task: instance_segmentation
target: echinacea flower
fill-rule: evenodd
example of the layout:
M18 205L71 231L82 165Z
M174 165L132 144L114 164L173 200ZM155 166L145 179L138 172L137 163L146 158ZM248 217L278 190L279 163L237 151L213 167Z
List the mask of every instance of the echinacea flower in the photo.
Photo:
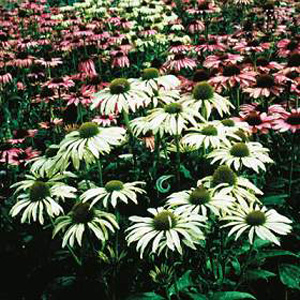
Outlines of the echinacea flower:
M192 146L195 146L195 148L200 149L202 146L204 149L213 148L219 148L223 144L231 144L227 137L231 137L239 140L239 137L230 132L226 132L223 126L217 126L215 122L205 122L207 123L198 124L197 127L189 128L186 135L182 139L182 143Z
M75 191L76 193L76 188L61 183L49 182L45 182L37 180L33 181L27 180L27 181L32 183L30 184L24 181L16 183L12 187L18 187L15 193L17 193L21 188L25 191L17 196L17 203L11 208L10 213L13 218L23 210L22 214L21 223L27 222L29 223L38 221L40 224L44 224L44 215L45 213L52 218L59 215L59 214L63 213L63 208L58 204L57 199L62 198L76 198Z
M261 143L257 142L239 142L232 145L223 145L219 148L214 150L206 156L208 158L212 158L211 165L217 162L220 164L224 163L230 167L232 165L237 172L244 166L244 167L252 169L257 173L259 172L259 169L266 171L265 163L273 163L273 160L268 156L269 149L263 147Z
M124 138L126 130L120 127L100 128L97 123L91 122L86 122L81 125L78 130L75 130L66 135L59 145L60 149L57 155L61 157L63 161L68 161L70 157L74 166L78 170L80 166L80 160L90 161L89 155L99 159L100 154L109 153L112 146L120 145Z
M81 203L79 202L74 205L72 209L67 215L58 217L55 221L55 227L53 231L53 237L57 236L57 233L63 231L63 238L62 245L63 249L66 245L73 247L76 241L80 247L82 243L83 235L88 231L96 236L96 238L102 242L105 242L109 237L109 231L114 233L116 229L119 229L118 223L116 222L116 218L113 214L93 208L92 209L88 203Z
M139 185L143 185L146 183L139 181L128 183L124 183L118 180L112 180L107 182L104 187L100 187L92 188L83 193L80 197L83 203L89 201L91 201L90 207L93 207L96 203L101 202L100 204L106 208L110 205L115 208L119 200L127 204L129 199L130 200L137 204L137 194L142 194L146 192L142 189L137 186Z
M189 102L193 106L195 110L199 111L201 109L207 119L209 118L213 109L216 109L220 116L222 117L224 113L228 114L230 112L230 108L234 108L233 104L228 100L215 92L213 87L207 82L203 81L196 84L194 88L192 93L188 93L183 95L183 99Z
M276 210L272 209L269 210L265 207L259 207L259 205L250 202L249 206L239 206L232 210L231 215L225 216L221 219L225 221L229 221L229 223L222 226L222 228L227 227L232 227L228 234L230 236L235 233L235 240L237 240L244 232L248 232L248 237L250 244L253 244L254 240L256 236L263 240L269 241L279 246L280 246L280 242L278 238L273 234L286 235L291 232L292 228L291 223L293 222L286 217L278 213Z
M263 75L259 75L256 79L256 85L249 87L243 89L244 92L249 93L249 95L255 99L256 99L263 96L268 97L272 95L279 96L282 89L277 85L276 84L274 77L272 75L264 74Z
M291 132L295 133L300 130L300 108L296 108L298 109L292 109L291 112L284 112L281 117L273 121L273 128L281 132L291 131Z
M160 74L158 69L154 68L147 68L143 70L141 78L137 79L131 79L131 81L135 81L140 87L143 91L145 89L154 92L154 91L158 91L161 87L165 90L170 90L175 88L179 86L180 82L180 80L174 75L168 74L170 75L162 75Z
M174 71L178 72L183 69L187 69L194 70L192 69L196 68L197 64L195 60L186 56L186 55L182 53L177 53L179 54L171 55L167 58L167 61L163 64L162 68L168 71Z
M149 123L148 128L155 133L159 132L162 134L165 132L174 135L180 135L183 130L187 128L187 124L197 125L196 118L203 120L203 119L196 109L195 111L189 103L182 101L178 101L176 102L172 102L161 107L155 108L149 111L149 114L145 118Z
M138 85L132 84L125 78L117 78L112 81L108 87L102 90L94 95L95 97L91 106L91 109L99 108L101 113L106 115L124 111L128 113L130 109L135 113L136 109L143 106L144 100L149 96L144 92L148 92L146 91L140 90Z
M229 195L235 198L241 205L245 202L260 202L255 195L263 195L263 192L259 189L252 183L246 178L237 175L231 168L226 165L220 165L214 172L212 176L208 176L201 179L197 182L197 186L202 185L209 189L214 189L220 195Z
M209 210L216 215L220 215L220 211L225 211L235 202L235 198L229 195L219 194L215 192L215 189L208 189L201 185L194 188L187 190L174 193L167 197L166 206L175 209L179 212L189 211L197 213L207 217Z
M173 252L178 251L181 255L183 251L181 243L195 250L195 245L205 238L204 237L201 227L205 227L204 222L206 221L206 217L200 215L195 213L187 212L177 212L171 209L165 209L161 207L155 209L149 207L148 212L153 216L149 217L145 217L133 216L128 219L134 223L126 231L128 232L126 239L129 246L132 242L137 243L136 250L140 252L140 257L143 258L143 255L147 247L151 249L150 253L157 253L159 256L164 250L166 256L169 249Z

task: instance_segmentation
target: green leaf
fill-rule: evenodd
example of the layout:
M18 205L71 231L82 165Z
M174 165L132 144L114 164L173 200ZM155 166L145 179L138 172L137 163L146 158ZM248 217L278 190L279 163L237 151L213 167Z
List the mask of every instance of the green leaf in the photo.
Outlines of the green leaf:
M268 280L268 278L276 276L276 274L272 272L265 270L248 270L245 274L244 276L246 280L250 281L254 280L253 281L257 280L262 279Z
M237 258L236 257L232 257L230 261L234 270L236 275L239 275L241 272L241 267L239 262Z
M191 300L207 300L207 297L205 295L197 293L187 292L186 291L185 295L189 296Z
M159 295L154 292L145 292L147 293L142 293L131 296L125 299L128 300L165 300L165 298Z
M191 270L189 270L185 272L176 282L178 291L184 291L184 289L185 289L193 285L193 284L192 280L190 276L191 272ZM174 284L170 287L169 291L169 295L171 296L177 293L176 292L175 284Z
M300 290L300 267L296 265L286 264L282 264L280 265L279 266L279 271L280 279L282 283L290 288L294 288Z
M280 195L275 195L263 197L262 200L263 204L268 205L281 205L285 203L285 200L288 196L288 194L278 194Z
M171 190L171 186L168 182L165 187L162 186L166 184L164 183L169 179L175 176L173 175L164 175L160 177L159 177L156 182L156 185L155 186L157 190L161 193L165 193L169 192L170 188Z
M249 299L256 299L254 296L248 293L233 291L226 291L224 292L217 292L212 295L209 299L210 300L232 300Z
M258 253L257 258L258 260L266 258L281 256L293 256L298 257L297 254L293 253L289 251L281 250L266 250L268 251L263 251L265 252Z

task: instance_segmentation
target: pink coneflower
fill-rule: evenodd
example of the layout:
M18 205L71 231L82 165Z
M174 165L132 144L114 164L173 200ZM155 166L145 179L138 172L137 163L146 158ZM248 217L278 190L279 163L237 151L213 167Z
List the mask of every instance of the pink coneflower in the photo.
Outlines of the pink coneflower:
M126 37L124 40L123 38L121 45L119 45L120 50L124 52L126 55L130 52L129 51L133 49L133 45L129 43L129 41Z
M81 61L78 66L78 71L86 74L90 77L97 76L97 72L95 66L95 64L93 60L89 58L88 58Z
M205 38L200 38L197 45L194 48L196 53L201 54L204 52L212 52L217 50L220 51L225 51L226 47L226 46L215 38L214 38L207 40L203 39Z
M171 40L169 49L168 51L173 54L184 53L188 52L191 48L193 46L189 45L185 45L180 41L172 41Z
M57 66L63 63L61 58L55 58L51 57L50 53L46 52L45 52L42 58L36 58L34 61L35 63L43 66L47 68L52 68Z
M95 28L94 30L93 28L93 33L94 33L92 37L92 39L97 40L99 40L108 39L110 36L109 32L105 31L101 28Z
M280 70L284 67L282 65L274 61L271 61L271 62L266 58L262 56L257 58L256 63L257 70L265 73L269 73L271 69L272 70Z
M270 43L260 43L260 42L256 40L253 40L249 41L242 41L238 43L237 44L237 45L233 47L234 50L239 52L242 53L261 52L262 52L270 48Z
M119 68L123 68L128 67L130 66L130 62L128 56L125 55L122 51L118 51L114 56L112 62L112 67L114 68L118 67Z
M18 40L17 43L17 49L19 49L23 51L27 49L28 49L38 46L38 43L34 40L33 40L30 38L26 38L24 39Z
M73 35L74 33L74 36L82 37L86 37L91 36L93 35L93 31L86 28L86 26L84 24L80 24L77 29L78 30L74 30Z
M242 122L246 122L248 125L248 131L249 129L252 133L256 133L259 132L263 134L267 134L272 127L272 121L275 119L271 116L268 116L265 112L261 113L260 113L256 111L252 111L246 115L241 116L238 118L232 118L236 121Z
M65 94L62 98L66 101L68 101L66 105L68 106L73 104L76 106L78 106L80 104L85 107L88 107L91 102L92 102L91 97L91 95L85 94L84 95L81 91L77 91L79 92Z
M299 53L295 53L291 55L288 59L288 63L287 64L282 71L283 74L287 74L292 72L296 72L296 73L300 74L300 51Z
M191 92L196 84L199 82L206 81L208 81L211 75L210 72L204 69L199 69L195 70L192 80L190 80L182 76L177 76L180 81L181 81L180 88L182 92Z
M75 85L73 80L72 80L67 77L56 77L52 79L43 84L43 87L46 86L51 89L66 88L67 88L71 87Z
M0 70L0 85L3 85L8 83L12 81L12 79L13 79L11 74L8 72L4 70Z
M100 116L95 116L92 122L95 122L101 126L105 127L107 126L116 125L117 123L117 116L113 114L111 114L107 116L104 115Z
M213 13L219 10L219 9L215 4L215 3L204 0L199 0L198 3L197 8L192 8L187 10L188 13L193 15L202 14L206 14Z
M124 38L126 38L125 34L121 34L117 32L115 33L113 34L115 35L110 36L108 41L110 45L111 44L120 44Z
M193 21L189 23L188 28L187 28L189 32L193 34L204 31L205 30L205 26L203 22L199 20L193 20Z
M7 63L7 65L10 65L22 68L26 68L30 67L33 63L34 59L34 57L30 56L28 53L24 52L20 52L16 55L15 59Z
M122 29L129 30L134 26L134 22L126 20L127 19L122 18L121 21L120 26Z
M234 65L242 61L244 57L238 54L225 53L225 54L220 53L220 55L210 55L206 57L204 62L203 65L205 67L209 69L212 68L219 68L220 66L224 66L234 64Z
M0 163L2 163L13 164L18 155L22 150L18 148L11 148L11 145L6 143L2 143L0 146Z
M294 133L299 130L300 130L300 108L296 108L298 109L292 109L291 112L286 112L281 116L283 117L275 120L274 120L273 124L273 128L276 130L278 130L281 132L290 131Z
M155 137L152 131L149 131L143 135L142 135L138 138L145 144L146 148L150 149L150 150L152 153L155 149Z
M4 32L0 30L0 44L1 48L8 48L10 47L10 43L8 37L8 35Z
M12 159L12 165L20 165L25 163L35 157L39 156L40 152L36 150L33 150L32 147L29 147L25 149L20 149L21 151L17 153L17 156L14 156Z
M162 68L167 70L170 71L174 71L178 72L182 69L189 69L194 70L192 69L196 68L197 64L195 60L187 57L182 53L181 53L174 55L170 55L167 59L167 61L163 64Z
M154 29L150 28L150 26L147 26L143 29L145 30L142 30L139 32L138 33L139 36L144 37L148 37L154 35L158 34L156 33L158 32Z
M57 126L63 125L63 119L60 119L56 118L52 120L49 121L51 122L41 122L37 124L40 126L40 128L44 129L48 129L53 128Z
M40 102L48 103L49 101L53 101L57 99L57 91L56 91L45 86L46 87L43 87L40 93L35 96L35 98L33 98L31 102L34 103L42 103Z
M13 132L14 135L12 139L7 140L8 143L13 144L18 144L23 143L24 140L29 137L34 137L38 130L36 129L29 130L25 129L18 129Z
M278 85L277 87L274 77L271 75L265 74L263 75L259 75L256 79L256 85L252 87L250 87L243 89L243 91L250 94L250 96L256 99L263 96L268 97L272 94L278 96L279 96L282 89Z
M214 77L209 80L208 82L212 85L219 91L237 86L244 87L250 86L250 85L256 81L255 78L256 72L250 71L241 70L239 66L235 65L228 65L223 68L223 69L222 73L220 73Z
M109 83L104 83L99 75L91 77L89 77L87 78L87 82L82 86L82 93L91 93L89 94L95 93L101 90L109 85Z
M300 42L297 40L283 39L277 43L278 53L279 56L282 57L286 57L291 54L300 52Z
M253 112L258 112L260 113L265 112L269 115L270 115L274 118L280 117L281 115L285 113L285 109L281 106L283 105L275 104L271 105L267 107L268 108L262 106L261 104L256 103L252 103L250 104L244 104L240 106L240 115L243 117Z

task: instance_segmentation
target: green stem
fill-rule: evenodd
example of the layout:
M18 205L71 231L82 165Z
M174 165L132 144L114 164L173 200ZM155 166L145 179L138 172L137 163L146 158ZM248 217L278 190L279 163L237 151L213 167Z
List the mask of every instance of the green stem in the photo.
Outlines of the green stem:
M99 177L99 181L100 187L103 187L103 176L101 160L101 155L99 155L99 158L97 160L97 165Z
M295 146L294 139L295 135L294 133L292 137L292 141L291 158L291 162L289 176L288 193L289 196L291 196L292 188L293 176L295 156L294 149L295 151Z
M179 135L177 134L173 137L175 138L176 150L176 179L178 187L179 187L180 183L180 152Z
M67 244L67 247L70 253L78 265L78 266L82 266L82 262L81 261L75 253L71 246ZM55 225L53 220L50 216L49 218L51 223L53 227L54 229L55 227Z

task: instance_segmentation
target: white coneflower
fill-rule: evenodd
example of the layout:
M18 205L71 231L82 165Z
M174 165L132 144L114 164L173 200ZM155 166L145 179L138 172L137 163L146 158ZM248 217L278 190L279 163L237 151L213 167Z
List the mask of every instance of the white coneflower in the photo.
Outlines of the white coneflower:
M220 164L225 164L229 166L233 165L234 169L238 171L242 167L244 166L253 170L258 173L260 169L266 171L265 163L273 163L273 160L268 156L269 149L265 148L258 142L239 142L232 145L228 145L224 144L218 149L213 150L212 152L207 155L207 158L212 158L211 164L217 162Z
M18 183L11 187L19 186L16 192L20 189L24 189L24 192L18 195L17 199L18 199L17 203L11 208L10 213L12 217L16 216L22 211L21 223L27 222L29 223L38 221L40 224L44 224L44 215L45 213L52 218L59 215L59 214L63 213L63 208L58 204L57 200L60 198L75 198L76 188L63 184L59 183L53 184L41 181L35 180L37 181L31 181L31 184L26 182Z
M196 110L201 110L205 112L207 120L209 118L213 109L216 109L220 116L223 117L223 113L228 114L230 113L230 108L234 108L234 105L227 99L214 92L213 88L208 82L203 81L196 84L194 88L192 93L188 93L183 95L183 99L191 102Z
M143 217L133 216L128 219L135 223L126 230L129 232L126 239L129 245L135 241L137 244L136 249L140 252L140 256L142 259L145 249L151 244L151 253L157 253L159 256L164 250L166 255L167 255L168 250L178 251L181 255L183 251L181 242L192 249L196 249L194 245L200 242L204 237L201 227L205 227L204 223L207 219L205 217L195 213L185 212L180 213L170 209L165 209L161 207L156 209L149 207L148 212L154 216L152 217Z
M101 203L105 208L110 204L115 208L119 200L127 204L129 199L130 200L137 204L137 194L141 194L146 193L143 189L139 188L138 185L145 185L145 182L140 181L128 183L124 183L118 180L112 180L107 182L104 187L90 189L81 195L82 202L91 201L91 207L97 203L101 201Z
M99 108L101 113L106 115L113 114L117 112L121 113L124 110L127 114L131 109L134 113L138 107L143 107L145 100L149 97L146 92L150 93L152 91L141 90L137 84L131 83L125 78L118 78L113 80L110 84L110 86L102 90L94 95L95 97L91 106L91 109Z
M182 142L187 145L194 146L199 149L199 148L203 147L206 149L210 147L213 148L219 148L223 144L230 145L229 137L239 140L240 138L232 133L226 132L224 126L219 126L214 122L204 122L206 123L199 124L193 128L189 128L186 135L182 138Z
M236 232L235 240L237 240L243 232L248 232L248 237L251 244L254 242L255 236L257 236L263 240L267 240L277 245L280 245L280 242L273 232L280 235L287 235L292 229L291 225L292 221L286 217L280 214L274 209L269 210L265 207L260 208L257 204L252 203L248 206L239 206L232 210L232 214L224 217L223 216L222 220L230 222L222 227L232 227L228 234L229 236Z
M167 197L166 205L175 209L180 212L188 211L192 211L207 217L208 210L212 212L216 215L220 215L220 211L228 211L228 208L235 202L235 198L229 195L225 195L220 193L216 193L214 189L208 189L203 186L198 186L192 189L178 192L174 193Z
M177 135L181 134L183 130L187 128L187 124L191 124L196 127L197 123L196 118L203 120L199 112L194 110L187 102L182 101L173 102L168 104L161 108L155 108L150 111L147 117L147 121L149 121L149 126L151 130L155 133L160 132L166 132L172 135Z
M88 203L76 203L73 207L71 211L68 215L58 217L55 221L55 227L53 231L53 238L58 232L62 231L64 232L62 244L62 247L65 247L68 243L72 248L76 240L80 247L82 244L83 234L88 230L94 234L100 241L105 242L109 237L109 231L114 233L116 229L120 229L116 221L116 218L113 214L92 208L90 206Z
M120 145L124 139L126 130L120 127L100 128L97 123L91 122L86 122L81 125L78 130L75 130L65 136L65 137L59 145L60 149L57 155L61 157L62 161L67 161L71 158L73 164L76 169L79 169L81 160L87 161L87 163L91 161L91 156L99 159L100 154L108 153L111 151L111 147L114 146Z
M140 86L141 90L149 90L156 91L161 87L162 87L166 90L168 90L176 88L180 85L180 80L174 75L160 75L159 70L155 68L147 68L143 70L141 78L137 79L130 79L129 81L135 82Z
M235 172L226 165L220 165L214 172L212 176L208 176L201 179L197 182L197 185L203 185L207 188L212 188L221 195L229 195L235 198L240 205L242 205L246 202L260 202L255 195L263 195L263 192L247 179L237 175Z

